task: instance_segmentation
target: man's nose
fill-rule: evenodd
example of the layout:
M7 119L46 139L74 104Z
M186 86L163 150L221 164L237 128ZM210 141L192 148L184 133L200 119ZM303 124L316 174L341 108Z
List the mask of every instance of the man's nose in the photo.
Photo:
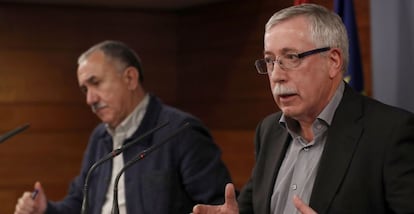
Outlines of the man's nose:
M86 101L88 105L91 105L97 102L98 101L98 97L96 93L91 90L88 90L86 97Z
M269 79L273 82L278 82L285 81L287 77L287 71L281 68L281 67L277 61L275 61L274 64L272 71L269 71L268 76L269 74Z

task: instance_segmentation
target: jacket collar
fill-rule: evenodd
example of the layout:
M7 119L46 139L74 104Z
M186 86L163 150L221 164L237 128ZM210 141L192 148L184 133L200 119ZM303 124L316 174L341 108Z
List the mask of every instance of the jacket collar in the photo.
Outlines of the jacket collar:
M162 104L160 100L156 97L154 95L150 94L150 98L146 113L139 128L134 132L132 136L125 141L124 144L129 142L150 130L158 125L158 119L161 109ZM142 140L141 146L142 145L144 145L149 146L152 141L152 135Z
M155 96L151 94L149 94L149 101L148 106L146 112L138 129L134 131L134 133L129 138L124 141L124 144L131 142L134 139L145 133L151 129L157 126L159 115L161 111L162 106L162 102ZM103 141L108 151L112 151L112 137L105 128L105 125L101 122L100 127ZM142 140L139 144L146 147L150 146L152 141L152 135L142 139Z

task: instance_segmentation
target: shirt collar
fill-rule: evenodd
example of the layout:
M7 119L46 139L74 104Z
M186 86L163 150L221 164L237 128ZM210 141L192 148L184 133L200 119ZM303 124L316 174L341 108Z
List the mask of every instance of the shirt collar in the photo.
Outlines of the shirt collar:
M113 136L117 133L126 133L126 136L129 137L131 136L140 124L146 111L149 101L149 96L147 93L142 100L128 116L115 128L115 130L110 128L107 123L106 125L105 123L108 133L112 136Z

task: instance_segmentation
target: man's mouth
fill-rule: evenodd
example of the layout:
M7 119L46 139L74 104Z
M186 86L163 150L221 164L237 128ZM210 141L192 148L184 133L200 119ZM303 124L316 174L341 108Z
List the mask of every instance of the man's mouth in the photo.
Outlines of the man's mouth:
M106 105L102 103L98 103L93 105L92 104L91 108L94 113L96 113L100 110L106 107Z
M292 93L290 94L282 94L278 95L279 99L282 100L287 100L297 95L298 94Z

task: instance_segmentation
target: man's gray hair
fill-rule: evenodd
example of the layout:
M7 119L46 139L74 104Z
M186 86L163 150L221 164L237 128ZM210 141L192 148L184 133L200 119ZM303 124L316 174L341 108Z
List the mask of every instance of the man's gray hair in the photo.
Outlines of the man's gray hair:
M312 40L317 47L324 47L339 48L342 52L344 63L342 69L344 73L347 69L349 60L349 45L347 33L346 29L340 17L335 13L322 6L314 4L302 4L283 9L275 13L269 20L266 25L265 30L266 32L279 23L284 21L295 17L302 16L306 18L309 23L309 28Z
M120 67L119 69L120 71L130 66L135 67L138 71L139 77L139 81L143 83L143 73L141 63L139 58L137 54L130 48L125 44L119 41L106 40L93 46L83 53L82 53L78 59L78 65L88 58L91 54L97 51L102 51L107 58L114 60L118 63Z

